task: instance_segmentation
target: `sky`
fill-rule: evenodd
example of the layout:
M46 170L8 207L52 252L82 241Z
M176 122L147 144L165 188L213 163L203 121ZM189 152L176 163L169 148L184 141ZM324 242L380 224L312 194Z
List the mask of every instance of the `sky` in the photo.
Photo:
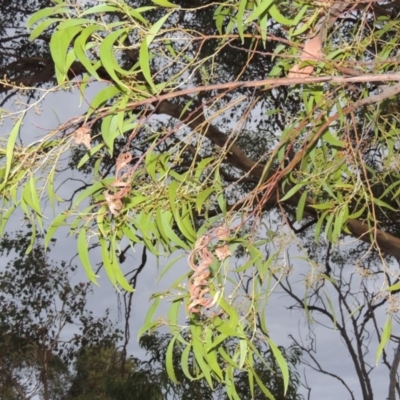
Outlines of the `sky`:
M137 346L137 333L143 323L152 293L165 289L174 279L189 268L185 257L165 276L161 282L157 282L157 275L167 263L166 259L157 260L151 255L145 269L138 279L137 292L134 296L131 320L131 341L129 349L135 356L142 357L145 353ZM302 311L287 309L293 303L278 286L271 296L267 311L267 324L270 330L270 335L277 345L287 346L291 344L290 333L305 341L309 335L310 322ZM327 322L326 327L311 324L316 340L316 356L323 366L344 378L354 393L356 399L361 398L355 371L338 331L331 323ZM30 112L25 120L20 136L25 143L38 137L48 129L55 128L57 124L83 112L86 106L79 107L79 96L75 93L56 93L51 95L43 102L41 115ZM301 365L299 372L312 389L310 399L322 399L326 400L349 399L349 395L337 381L329 376L323 375ZM94 286L92 295L89 299L89 308L101 316L108 307L111 311L111 317L117 324L121 324L118 318L118 299L115 290L103 272L99 279L99 287ZM299 250L293 245L288 249L293 269L291 280L297 283L296 289L300 295L304 289L304 277L309 269L306 262L294 258ZM56 260L68 260L76 251L75 239L64 232L58 236L57 246L50 256ZM388 371L384 365L378 365L372 373L376 399L383 399L387 397ZM369 363L374 366L375 352L378 344L376 337L372 337L370 344ZM11 232L21 228L21 220L16 213L6 229ZM132 267L141 263L141 252L139 248L137 253L129 256L127 262ZM88 281L84 271L81 267L74 279L78 281ZM10 125L6 123L0 127L0 134L3 138L9 133ZM63 186L61 193L67 196L72 190L73 182ZM100 85L93 85L88 91L88 102L95 94ZM99 254L92 254L93 266L100 261ZM169 307L165 302L158 313L165 313ZM70 171L70 177L79 178L79 173ZM46 209L47 216L52 219L51 210ZM382 309L381 322L386 318ZM300 390L307 397L307 392L304 388ZM79 260L75 258L73 262L79 265ZM350 274L353 267L349 265Z

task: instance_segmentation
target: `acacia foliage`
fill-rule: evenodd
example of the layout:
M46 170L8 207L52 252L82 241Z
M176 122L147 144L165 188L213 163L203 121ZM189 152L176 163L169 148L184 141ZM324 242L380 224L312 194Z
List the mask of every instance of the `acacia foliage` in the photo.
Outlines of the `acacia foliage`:
M367 253L375 256L385 274L385 296L398 289L397 275L388 269L388 257L400 258L400 236L398 224L391 223L399 218L398 131L398 82L399 12L396 2L359 2L230 0L218 3L207 1L100 1L80 3L57 0L52 7L43 8L28 19L31 41L47 40L52 61L42 61L48 69L35 85L57 81L48 91L77 89L88 111L61 124L57 129L24 147L15 144L25 114L37 105L37 101L9 117L18 118L4 148L1 189L4 196L2 231L15 208L21 208L34 228L47 229L46 242L66 223L77 238L79 257L91 281L96 282L88 251L91 244L100 246L104 268L112 283L123 290L132 290L119 261L118 252L126 241L142 244L157 257L183 250L188 258L187 274L179 277L166 293L156 293L141 333L165 324L170 326L173 334L165 364L172 380L176 379L171 358L176 342L185 346L181 365L189 378L204 378L210 386L221 380L231 398L238 398L233 381L234 370L247 370L251 388L256 383L268 397L273 397L253 367L255 359L260 358L253 342L255 336L268 342L282 370L284 384L287 389L290 377L284 357L269 336L264 311L277 274L284 277L288 270L280 258L293 238L304 251L302 231L309 227L316 242L323 238L338 247L347 235L366 244L357 255L357 262ZM59 160L71 151L76 168L89 175L88 186L46 227L41 199L47 197L51 205L61 202L54 184ZM166 297L172 302L167 319L153 319L158 305ZM393 307L385 324L378 356L391 336ZM95 81L103 84L92 101L87 101L85 92ZM272 229L271 221L293 229L290 238ZM186 367L190 353L195 355L198 368L190 372ZM4 88L15 86L11 76L2 83ZM18 87L19 93L30 93L35 87ZM181 311L187 314L188 324L180 324ZM161 277L175 265L171 261L161 273ZM330 277L317 272L318 280ZM232 337L238 345L227 346ZM190 340L181 332L190 331Z

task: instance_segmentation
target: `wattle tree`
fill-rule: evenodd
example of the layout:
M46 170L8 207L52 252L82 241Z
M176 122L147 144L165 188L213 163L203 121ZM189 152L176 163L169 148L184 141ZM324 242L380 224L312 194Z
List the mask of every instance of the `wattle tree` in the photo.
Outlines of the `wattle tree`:
M290 384L289 370L282 354L269 333L265 313L271 293L280 285L311 321L326 316L339 333L352 357L363 399L373 399L366 332L375 331L379 343L373 351L376 364L382 357L389 370L389 399L395 399L400 349L392 332L397 321L398 261L400 257L399 93L399 2L232 0L216 3L207 0L99 1L78 2L57 0L53 2L5 2L0 6L4 14L1 66L2 119L14 121L7 141L2 144L1 188L2 208L1 232L14 212L21 209L34 231L45 231L47 244L60 227L68 226L77 243L77 252L91 282L97 282L88 248L99 247L105 272L116 287L128 292L134 289L123 263L130 246L143 246L156 257L170 256L187 261L187 269L166 292L154 294L141 334L166 324L173 335L166 353L166 368L172 380L176 380L172 358L175 346L183 346L182 368L190 379L205 379L210 386L222 382L230 398L239 399L234 383L235 371L246 371L251 388L259 388L269 399L274 396L253 365L263 359L254 344L257 339L267 343L281 370L285 389ZM73 91L86 110L26 144L17 140L25 115L39 106L48 93ZM85 180L70 199L62 199L55 184L67 161ZM310 267L303 274L301 295L294 288L290 272L296 269L296 257ZM168 301L171 309L165 319L153 318L160 302ZM375 314L381 306L387 307L386 323L378 325ZM160 273L160 278L177 265L172 261ZM197 361L191 372L187 367L190 355ZM88 99L88 89L99 88L93 99ZM53 219L49 203L61 210ZM385 349L388 344L395 346L394 358ZM352 397L354 390L344 385Z

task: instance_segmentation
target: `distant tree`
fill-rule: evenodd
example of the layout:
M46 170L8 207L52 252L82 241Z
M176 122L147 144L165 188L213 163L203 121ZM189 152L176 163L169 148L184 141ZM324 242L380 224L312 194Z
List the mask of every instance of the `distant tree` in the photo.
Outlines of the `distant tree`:
M121 332L113 326L107 312L103 317L97 318L87 307L87 297L91 287L86 283L72 283L71 279L77 267L64 262L58 264L51 260L38 239L30 252L26 253L30 243L30 234L19 232L14 235L6 234L0 242L0 254L3 259L12 258L0 272L0 398L5 400L20 399L30 399L37 395L46 400L62 399L70 378L70 371L79 351L94 346L104 347L113 346L121 337Z
M130 357L126 358L122 350L115 348L101 346L96 346L83 348L77 355L74 365L69 389L64 399L69 400L127 400L136 399L161 400L165 398L163 395L163 385L159 380L155 371L151 369L144 370L143 361Z
M213 391L203 380L191 380L181 371L180 362L183 349L175 349L174 366L180 383L175 383L170 380L164 366L167 349L172 336L156 334L143 336L140 343L148 355L147 360L141 360L126 354L119 344L122 338L122 332L113 326L107 311L105 317L95 318L87 305L87 297L90 291L89 284L78 283L74 285L72 281L76 267L65 262L58 264L50 259L50 253L44 250L39 235L30 253L26 253L31 241L29 233L18 232L14 235L6 234L0 242L0 256L11 259L0 273L0 399L5 400L31 399L37 396L44 400L126 400L199 399L226 398L223 386L218 384ZM282 394L283 382L279 369L267 348L259 343L266 365L258 362L255 367L262 379L271 384L276 399L298 399L297 391L299 383L298 373L294 370L299 360L299 352L294 348L287 351L288 361L291 365L291 382L286 398ZM245 374L236 374L234 379L243 400L251 398L249 383ZM266 397L260 392L255 398L262 400ZM194 359L190 360L190 369L194 369Z
M182 369L182 361L184 346L178 346L174 349L173 364L178 383L174 383L168 376L165 366L165 357L171 336L154 333L150 335L144 335L140 341L141 347L147 351L148 361L143 363L143 371L156 378L159 383L164 389L165 399L196 400L229 399L223 384L217 382L212 389L203 379L192 379L197 367L195 357L189 357L185 370ZM290 367L290 383L286 395L283 390L283 380L281 372L271 351L263 342L259 341L256 346L262 357L263 361L259 361L256 357L254 368L260 378L271 390L272 394L276 400L299 400L304 398L298 392L300 384L300 377L297 369L300 365L301 349L297 346L291 346L287 349L280 349ZM263 400L268 398L257 386L253 392L246 372L236 372L232 377L240 400L249 400L254 399Z

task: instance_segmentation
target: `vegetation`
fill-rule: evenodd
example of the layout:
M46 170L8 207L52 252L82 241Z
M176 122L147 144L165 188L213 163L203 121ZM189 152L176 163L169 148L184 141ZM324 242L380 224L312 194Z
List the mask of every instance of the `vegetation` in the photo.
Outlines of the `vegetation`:
M63 263L59 265L51 261L38 239L30 254L25 253L30 241L30 236L19 232L15 235L8 235L0 242L0 252L3 257L7 254L14 257L0 274L1 303L2 307L0 319L0 395L3 400L40 398L46 400L127 400L147 398L151 400L164 399L212 399L216 392L221 399L225 398L222 384L213 391L205 382L189 380L179 367L182 351L176 350L173 358L180 384L173 383L168 377L164 367L164 361L170 335L163 334L143 335L140 345L148 354L147 360L141 360L125 354L121 345L122 333L108 317L108 310L102 318L95 318L88 308L89 285L81 283L71 284L77 267ZM285 354L293 369L292 380L287 396L283 397L282 377L270 353L261 342L258 349L275 369L266 368L266 364L258 363L256 368L264 380L270 382L276 398L298 399L299 376L294 369L299 362L300 350L296 347L290 348ZM251 399L251 394L247 380L242 372L234 377L242 399ZM256 398L264 398L261 392Z
M187 270L166 292L154 294L141 335L167 325L172 335L166 351L166 369L172 382L179 383L173 354L181 349L180 367L189 380L203 380L212 388L222 385L230 399L240 399L240 385L234 382L238 373L246 373L252 397L260 389L266 397L273 398L271 382L265 382L257 366L265 360L256 346L264 342L281 370L284 391L290 392L289 364L269 333L265 314L271 293L280 286L310 320L335 327L346 346L364 399L373 399L369 336L378 336L373 365L383 360L389 371L388 399L394 400L400 392L397 375L400 358L398 339L393 333L397 324L400 246L399 213L399 84L400 7L397 1L294 1L228 0L217 3L207 0L107 0L82 2L53 0L24 2L3 2L1 80L3 121L14 126L1 148L2 233L13 213L21 209L32 228L32 240L27 252L32 251L36 232L45 232L45 246L65 225L76 239L79 257L91 282L97 283L89 249L97 247L101 253L104 271L119 290L130 292L136 289L137 270L132 276L124 261L132 246L143 246L156 257L172 256L172 260L160 273L160 278L175 268L177 260L187 260ZM38 137L17 141L25 117L39 108L47 95L72 90L86 110ZM72 187L73 197L62 198L60 186L64 171L73 168L84 183ZM314 357L313 349L294 339L309 358L305 362L321 372L328 373ZM161 300L171 306L165 318L154 317ZM354 390L340 376L336 376L354 399ZM298 273L295 265L306 262L310 270ZM381 324L376 312L384 307L387 316ZM62 210L47 224L52 209ZM96 88L93 100L88 94Z

